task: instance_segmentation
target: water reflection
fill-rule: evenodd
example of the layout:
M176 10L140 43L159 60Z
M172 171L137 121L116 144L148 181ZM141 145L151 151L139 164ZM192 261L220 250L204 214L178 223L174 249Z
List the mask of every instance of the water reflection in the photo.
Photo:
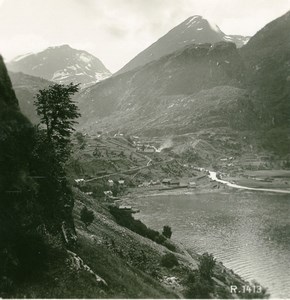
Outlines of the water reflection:
M248 280L255 279L268 288L272 297L290 298L290 286L289 282L290 274L290 221L289 217L290 209L290 202L289 195L265 194L255 192L233 191L228 193L209 193L178 195L158 195L136 199L135 204L142 210L136 217L141 218L146 224L157 230L161 230L164 225L170 225L173 230L173 237L189 247L200 253L207 251L212 253L228 267L232 269Z

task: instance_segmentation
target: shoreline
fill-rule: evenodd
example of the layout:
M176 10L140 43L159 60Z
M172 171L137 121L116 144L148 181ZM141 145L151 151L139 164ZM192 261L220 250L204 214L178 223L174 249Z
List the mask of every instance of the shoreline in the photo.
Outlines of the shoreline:
M290 194L290 187L288 188L288 183L284 177L283 179L274 177L269 180L270 181L245 177L244 173L237 176L232 176L226 175L222 178L218 178L218 172L202 169L203 174L207 173L205 181L195 187L189 187L185 185L172 187L163 185L162 184L153 186L141 187L134 187L129 189L129 193L121 197L120 201L125 200L125 198L140 197L147 197L155 195L169 194L173 195L203 193L222 192L233 190L242 191L242 190L255 192L262 192L286 194ZM275 170L270 170L267 172L278 172ZM290 170L289 175L290 177ZM290 179L289 184L290 185Z
M248 192L259 193L257 192L270 193L275 193L283 195L290 194L290 189L268 188L259 187L255 187L256 181L252 178L247 178L252 184L245 186L229 181L228 176L226 176L221 179L217 177L218 172L209 171L205 170L200 170L203 172L209 172L205 180L194 188L186 187L187 186L169 188L163 185L155 186L149 186L140 188L131 188L128 194L120 198L122 202L127 200L130 204L130 205L134 206L134 198L151 197L161 195L176 195L178 198L178 195L194 194L215 193L233 193L237 192L239 193ZM232 269L227 267L225 262L222 260L217 260L219 265L228 278L232 276L237 277L246 285L251 285L252 280L245 279ZM285 178L278 178L278 180L274 180L270 182L264 182L267 186L271 187L279 180L285 180ZM192 249L188 249L184 244L185 249L193 257L201 254L196 252L192 253ZM244 180L242 177L237 177L235 182L239 182L238 179Z
M217 286L227 287L229 290L231 285L246 286L250 287L259 285L263 290L266 289L265 297L268 298L268 288L259 283L254 279L246 279L233 269L227 266L225 261L217 259L215 273L213 277L213 280ZM173 190L165 189L161 190L155 187L155 188L149 190L147 186L147 190L143 190L141 194L139 189L133 189L128 196L127 194L118 201L122 201L122 205L127 200L132 207L133 205L132 201L137 197L139 198L150 197L160 195L178 195L185 194L183 189L171 189ZM190 256L190 260L195 262L196 268L197 266L198 258L203 254L198 252L186 246L183 242L173 239L172 242L182 251L185 256ZM198 188L192 189L188 188L188 193L201 193L218 192L217 189L202 188ZM238 295L232 294L232 298L240 299ZM150 227L150 224L144 224ZM137 208L140 209L140 207ZM220 279L223 278L223 280Z
M223 180L218 178L217 175L218 172L210 171L209 172L209 178L215 181L223 184L229 187L243 190L258 191L264 192L277 193L290 194L290 190L279 189L269 188L253 187L245 186L230 182L230 181Z

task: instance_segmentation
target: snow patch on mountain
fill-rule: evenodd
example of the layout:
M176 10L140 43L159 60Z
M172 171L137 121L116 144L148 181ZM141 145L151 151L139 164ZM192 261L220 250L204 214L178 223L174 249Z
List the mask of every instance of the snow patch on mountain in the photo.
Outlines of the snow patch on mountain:
M233 38L229 36L225 36L224 39L227 41L232 41L233 39Z
M200 16L194 16L190 18L186 24L188 28L192 27L197 21L198 23L198 19L199 19L202 17Z
M222 32L221 31L220 29L216 24L209 20L207 20L209 25L211 29L218 33Z
M66 78L70 75L69 73L62 70L60 70L56 71L53 75L52 80L55 81L59 81Z
M25 55L20 55L14 58L13 61L17 62L25 58L26 57L27 57L34 54L30 52L31 53L23 54Z
M92 57L84 53L81 53L79 57L79 59L85 63L90 63L92 61Z
M16 58L7 64L9 70L16 72L22 72L26 74L65 84L72 82L76 84L80 83L81 87L93 84L112 75L110 72L103 64L100 60L84 50L77 50L72 48L68 45L62 45L60 46L50 47L38 53L34 54L30 53L16 57ZM103 73L103 76L99 75Z

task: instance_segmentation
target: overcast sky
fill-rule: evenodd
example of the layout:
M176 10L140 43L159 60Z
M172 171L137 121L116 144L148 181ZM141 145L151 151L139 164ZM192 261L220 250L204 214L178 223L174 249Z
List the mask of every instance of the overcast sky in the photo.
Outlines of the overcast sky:
M8 61L17 55L29 52L36 52L55 45L68 44L74 48L86 50L100 59L110 71L115 72L136 55L174 27L192 15L201 15L215 23L227 34L253 35L266 24L290 10L290 0L0 0L0 52Z

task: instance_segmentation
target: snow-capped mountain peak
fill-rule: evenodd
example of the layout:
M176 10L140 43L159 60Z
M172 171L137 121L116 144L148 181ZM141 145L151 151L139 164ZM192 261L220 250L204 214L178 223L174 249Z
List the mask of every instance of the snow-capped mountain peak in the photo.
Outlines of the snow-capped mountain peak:
M188 28L192 27L202 19L202 17L198 15L194 15L196 16L193 16L186 20L187 21L185 25L187 25Z
M76 83L80 83L82 87L87 87L111 76L110 72L99 59L86 51L73 49L68 45L62 45L58 46L50 47L39 53L33 54L32 53L23 55L17 57L8 64L9 70L16 72L21 72L53 81L66 84L71 82Z
M193 15L175 27L146 49L140 53L128 63L120 70L115 74L119 74L141 66L158 59L165 55L172 53L188 45L195 44L211 43L211 44L223 41L234 42L238 47L242 47L249 39L249 37L235 36L227 35L213 22L198 15Z

